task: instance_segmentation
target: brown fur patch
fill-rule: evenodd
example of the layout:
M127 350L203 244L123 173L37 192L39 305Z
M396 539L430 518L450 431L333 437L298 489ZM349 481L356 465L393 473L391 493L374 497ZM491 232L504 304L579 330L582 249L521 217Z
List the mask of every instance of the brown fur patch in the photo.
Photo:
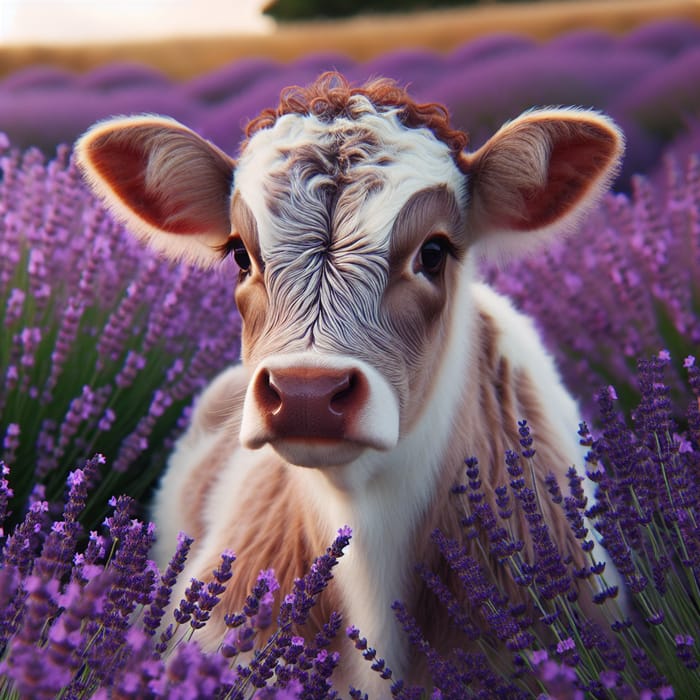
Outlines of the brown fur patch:
M268 463L253 476L254 482L247 485L248 500L236 509L239 518L222 531L226 537L209 548L210 552L217 553L229 548L235 552L234 574L212 615L212 619L201 632L203 644L220 640L224 631L224 614L241 611L246 598L254 587L259 572L274 563L276 576L280 584L274 610L275 618L279 610L280 594L285 595L294 590L294 580L306 574L314 558L323 553L330 543L319 530L318 523L300 502L290 470L295 469L278 459L273 463ZM311 639L327 620L331 611L342 609L332 583L323 593L313 610L308 623L296 632ZM220 563L219 554L214 554L195 575L205 581L213 579L211 573ZM262 645L266 640L260 637L255 644Z
M251 259L258 267L262 271L264 271L264 264L261 255L257 222L250 208L237 191L233 198L231 206L231 236L239 235Z
M467 248L465 238L463 216L455 196L446 186L442 185L421 190L411 196L396 217L390 237L390 272L395 275L403 268L408 257L413 254L426 239L435 234L444 234L449 241L458 258L463 257Z
M261 253L257 223L251 209L238 193L233 198L231 213L232 219L232 235L239 235L253 263L249 273L241 276L235 290L236 305L243 322L242 333L242 354L244 363L249 360L249 348L254 347L253 339L259 338L266 324L268 313L269 301L264 279L265 265Z
M252 363L251 349L257 349L254 340L261 337L267 323L269 301L264 281L260 273L254 272L251 276L242 281L237 285L235 293L236 305L242 320L242 358L245 363Z
M413 398L413 406L404 406L403 431L409 431L423 408L423 398L429 394L445 349L448 345L447 339L453 311L450 301L454 298L460 271L456 260L465 253L463 242L464 228L462 216L454 195L446 187L435 187L419 191L408 200L397 216L390 237L389 278L382 300L382 311L386 324L397 334L404 349L402 356L406 363L409 385L407 395ZM454 250L448 255L441 273L431 280L413 271L413 256L417 255L422 243L436 233L445 236Z

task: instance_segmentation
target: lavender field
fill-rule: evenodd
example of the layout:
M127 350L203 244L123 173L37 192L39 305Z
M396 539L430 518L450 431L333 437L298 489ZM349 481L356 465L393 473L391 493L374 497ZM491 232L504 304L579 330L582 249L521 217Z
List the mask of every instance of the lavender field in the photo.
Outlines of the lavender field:
M48 68L29 69L0 81L0 167L0 698L249 698L287 700L364 696L362 688L332 689L329 679L340 659L332 640L347 634L394 698L693 698L700 687L700 174L700 27L670 21L652 24L620 38L583 30L540 45L516 36L486 36L445 56L413 51L393 53L362 65L340 56L313 56L282 66L260 58L240 62L179 85L142 66L107 66L80 77ZM532 105L575 104L607 111L624 127L629 141L625 168L615 189L573 237L503 268L484 268L483 276L535 319L587 421L571 427L588 449L587 473L598 489L598 502L586 502L579 478L571 473L568 492L536 493L521 478L536 447L523 420L520 449L506 457L510 483L499 484L499 512L484 505L478 463L466 454L464 484L444 484L464 511L466 533L485 535L494 557L530 592L531 608L510 605L493 572L436 531L435 545L464 586L465 609L450 597L440 578L417 563L417 573L450 611L454 625L472 635L475 645L444 657L432 650L399 600L393 608L417 653L425 656L435 686L412 688L394 676L361 631L335 613L312 643L298 635L353 538L344 528L291 591L280 591L272 572L261 572L243 610L231 612L219 650L205 655L191 638L206 622L236 568L234 552L225 552L211 582L192 582L182 602L170 596L192 541L183 534L166 572L148 558L155 533L144 506L177 436L187 423L194 396L216 373L238 359L240 323L233 299L237 268L230 259L213 273L164 262L142 248L86 193L66 145L95 120L112 114L149 111L173 115L234 154L246 120L276 101L281 86L309 81L333 66L357 81L380 73L410 84L416 98L446 103L476 147L502 122ZM578 570L568 552L554 552L536 504L548 497L563 508L589 563ZM589 556L593 538L601 540L624 579L629 611L617 605L621 592L606 583L604 569ZM571 583L579 578L595 586L606 626L581 618ZM509 535L508 520L522 508L536 545L531 555ZM486 621L485 632L470 624L470 614ZM584 513L598 532L585 528Z

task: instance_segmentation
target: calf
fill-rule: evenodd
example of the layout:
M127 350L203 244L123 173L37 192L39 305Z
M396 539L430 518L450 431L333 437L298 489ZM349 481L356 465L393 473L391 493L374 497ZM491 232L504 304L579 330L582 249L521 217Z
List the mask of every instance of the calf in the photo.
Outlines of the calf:
M600 197L618 168L624 141L614 123L599 114L578 109L531 110L506 125L476 152L466 152L467 136L451 128L443 106L418 104L392 82L381 79L354 89L338 74L326 74L310 87L285 89L278 107L251 121L238 161L177 122L156 115L118 118L95 125L77 144L77 159L93 189L132 231L168 257L210 266L232 253L240 270L234 295L242 320L242 363L223 372L199 398L189 429L179 442L156 497L154 514L159 530L158 559L166 563L180 529L196 538L182 586L193 576L208 578L225 547L237 552L236 571L216 617L200 632L202 644L215 647L222 634L223 612L239 608L260 569L274 567L284 592L345 523L353 528L354 538L323 601L322 610L337 609L370 640L398 676L413 676L408 643L390 611L393 600L404 600L436 647L445 644L445 618L413 572L416 561L442 566L428 535L436 527L463 541L459 510L450 499L450 486L462 477L465 456L478 457L487 500L494 503L494 487L508 482L503 451L518 446L517 419L527 418L537 441L534 477L541 486L549 469L562 474L581 459L576 434L578 412L530 321L476 278L478 258L530 247L557 232L569 231ZM348 651L337 683L353 680L376 697L389 691L356 652ZM575 542L560 509L543 499L542 506L560 546ZM516 533L528 540L525 522L515 519ZM311 636L322 622L322 615L304 633Z

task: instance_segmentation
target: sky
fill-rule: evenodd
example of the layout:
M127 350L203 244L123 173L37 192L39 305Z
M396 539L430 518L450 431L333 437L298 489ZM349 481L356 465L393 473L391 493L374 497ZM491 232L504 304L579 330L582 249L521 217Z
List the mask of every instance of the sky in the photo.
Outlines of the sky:
M270 0L0 0L0 44L37 43L61 44L150 39L188 35L229 34L272 31L272 20L262 16L261 10Z

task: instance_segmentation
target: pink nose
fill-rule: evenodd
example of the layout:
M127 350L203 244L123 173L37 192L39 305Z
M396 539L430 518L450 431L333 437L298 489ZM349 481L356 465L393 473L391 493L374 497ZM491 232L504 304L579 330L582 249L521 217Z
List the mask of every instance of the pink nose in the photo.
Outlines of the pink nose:
M335 369L307 367L264 369L257 374L253 388L254 396L268 430L277 439L343 440L347 438L348 432L367 401L368 391L367 381L362 373L355 369Z

